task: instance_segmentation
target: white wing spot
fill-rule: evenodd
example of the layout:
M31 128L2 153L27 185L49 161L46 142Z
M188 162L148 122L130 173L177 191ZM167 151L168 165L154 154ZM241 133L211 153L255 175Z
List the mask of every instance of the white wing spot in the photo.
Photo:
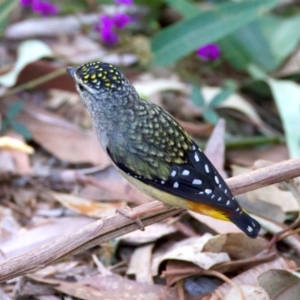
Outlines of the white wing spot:
M194 179L192 183L192 184L197 185L201 185L202 183L203 182L199 179Z
M206 163L205 166L205 170L208 174L210 172L209 169L208 165Z
M204 192L202 191L200 192L198 193L200 194L204 194Z
M220 197L219 196L218 201L221 201L223 199Z
M254 222L251 222L254 228L256 226Z
M196 162L199 162L199 157L197 153L195 153L194 157Z
M234 196L233 198L232 196L232 200L235 200Z
M230 200L229 199L226 203L226 205L229 205L230 204Z
M215 196L216 195L212 194L211 198L212 200Z
M165 184L165 181L163 180L162 179L161 184Z
M219 179L217 175L215 175L215 180L216 184L219 184Z
M191 173L190 172L189 170L184 170L182 173L182 175L187 176Z
M172 177L175 177L177 172L174 170L173 170L171 174Z
M250 226L248 226L247 229L248 232L252 232L253 230L254 229Z
M212 194L212 190L210 189L205 189L205 193L209 195L211 192Z
M177 182L176 181L173 185L174 188L178 188L179 187L179 183Z
M238 212L240 209L241 208L237 208L236 211Z
M196 148L194 144L192 147L192 150L196 150Z

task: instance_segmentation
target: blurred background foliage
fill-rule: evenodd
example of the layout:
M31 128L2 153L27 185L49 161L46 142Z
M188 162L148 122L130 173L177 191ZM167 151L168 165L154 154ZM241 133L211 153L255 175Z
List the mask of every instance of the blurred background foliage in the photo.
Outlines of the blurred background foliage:
M78 20L80 28L68 35L83 34L106 49L109 53L132 53L137 56L130 65L147 71L162 67L180 76L181 80L191 86L190 97L194 104L201 109L199 117L212 124L216 124L219 117L225 115L218 109L234 94L250 96L257 106L261 107L257 112L263 120L272 130L257 128L259 132L271 140L276 136L280 142L285 138L291 157L298 157L300 153L300 91L298 83L299 75L300 5L298 1L278 0L209 0L205 1L179 0L93 1L78 0L74 1L3 0L0 4L0 32L4 42L11 38L15 41L13 25L23 20L41 18L47 19L58 18L63 26L64 17L73 16ZM19 54L19 65L10 76L15 85L19 72L30 62L45 57L45 53L34 55L29 51L33 57L23 61ZM268 118L270 110L278 112L284 131L284 136L280 134L281 125L275 125ZM200 90L209 86L220 87L212 99L205 99L205 93ZM28 40L38 37L46 42L42 30L38 33L33 33L23 39ZM29 132L13 122L8 123L28 138ZM13 85L7 83L7 73L0 77L0 83L10 89ZM80 18L82 14L95 16L86 23ZM235 130L235 137L242 137L246 133ZM59 57L51 48L48 56ZM48 38L60 37L59 33L52 35L47 34ZM105 54L92 59L105 60ZM66 65L69 63L67 57L61 57ZM2 127L7 128L8 115ZM23 36L17 36L18 41L22 41ZM30 49L37 47L29 44ZM7 89L3 94L7 96ZM62 32L62 36L68 33ZM6 62L2 61L3 67Z

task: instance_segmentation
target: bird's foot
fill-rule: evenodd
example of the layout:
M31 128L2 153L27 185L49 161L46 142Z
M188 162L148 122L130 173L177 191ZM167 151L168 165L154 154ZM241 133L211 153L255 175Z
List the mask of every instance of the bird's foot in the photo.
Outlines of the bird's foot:
M118 213L123 216L128 218L135 222L139 227L140 230L143 231L145 230L145 227L141 220L139 216L141 215L140 213L132 211L131 208L127 207L124 209L120 208L116 210L116 213Z

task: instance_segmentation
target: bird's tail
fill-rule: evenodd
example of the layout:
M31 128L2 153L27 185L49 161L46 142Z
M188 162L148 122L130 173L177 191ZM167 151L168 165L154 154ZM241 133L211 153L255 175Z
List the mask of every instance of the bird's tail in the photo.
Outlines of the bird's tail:
M228 217L232 222L246 234L251 238L256 238L261 228L261 225L253 218L244 211L240 214L237 214L229 216Z

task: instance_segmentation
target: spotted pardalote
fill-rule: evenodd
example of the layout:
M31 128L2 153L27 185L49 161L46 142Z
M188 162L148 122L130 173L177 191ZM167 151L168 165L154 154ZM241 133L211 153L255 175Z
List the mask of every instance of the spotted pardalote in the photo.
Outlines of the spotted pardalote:
M239 205L225 182L213 165L192 139L169 113L157 105L141 99L132 85L113 65L102 62L92 62L76 68L68 67L67 70L74 80L79 93L90 113L93 121L93 125L101 145L121 173L134 185L152 197L169 205L190 210L223 220L231 221L250 237L255 238L260 230L260 224L246 213Z

